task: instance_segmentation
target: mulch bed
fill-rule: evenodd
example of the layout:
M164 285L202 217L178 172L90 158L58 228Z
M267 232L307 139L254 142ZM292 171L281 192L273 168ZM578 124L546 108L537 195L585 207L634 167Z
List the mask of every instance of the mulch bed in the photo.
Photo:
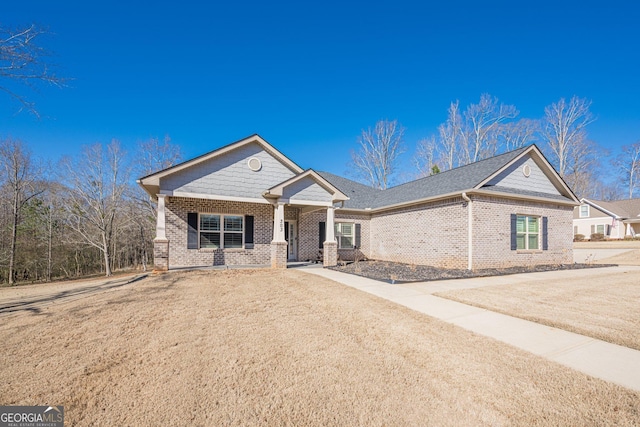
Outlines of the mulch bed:
M464 269L445 269L422 265L405 264L392 262L368 260L350 263L330 268L334 270L392 283L407 282L417 282L450 279L495 276L536 272L580 269L616 266L615 264L580 264L540 265L524 267L518 267L483 269L471 271Z

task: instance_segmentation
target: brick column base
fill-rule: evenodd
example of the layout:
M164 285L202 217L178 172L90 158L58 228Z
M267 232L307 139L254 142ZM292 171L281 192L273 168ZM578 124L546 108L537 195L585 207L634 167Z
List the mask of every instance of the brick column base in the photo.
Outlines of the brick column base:
M323 266L326 267L336 266L338 258L337 247L337 242L323 242Z
M271 252L271 268L287 268L287 247L288 245L286 241L280 242L272 241L270 246Z
M154 271L167 271L169 266L169 241L166 239L154 239Z

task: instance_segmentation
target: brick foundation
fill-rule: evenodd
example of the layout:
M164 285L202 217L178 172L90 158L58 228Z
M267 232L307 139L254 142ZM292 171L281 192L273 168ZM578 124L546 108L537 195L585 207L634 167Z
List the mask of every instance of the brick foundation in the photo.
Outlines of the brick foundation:
M338 254L337 247L337 242L324 242L323 247L323 263L324 267L329 267L337 265Z
M160 271L164 271L168 270L169 266L169 241L165 239L154 239L154 270Z
M271 250L271 268L287 268L287 242L278 242L272 241L270 246Z

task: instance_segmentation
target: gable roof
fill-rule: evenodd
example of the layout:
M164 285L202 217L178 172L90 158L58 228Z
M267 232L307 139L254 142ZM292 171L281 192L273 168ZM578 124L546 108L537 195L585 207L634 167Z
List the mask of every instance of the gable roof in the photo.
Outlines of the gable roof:
M325 190L332 195L334 202L346 201L350 198L343 193L329 181L311 169L309 169L304 172L295 176L290 179L275 186L265 191L262 195L266 198L277 198L282 196L285 188L308 177L312 179Z
M303 169L271 145L258 134L254 134L217 149L194 158L153 173L137 180L137 181L153 198L158 193L160 178L164 177L209 160L227 153L243 146L253 143L257 144L278 160L286 167L296 174L302 173Z
M605 213L614 217L623 219L636 218L640 216L640 199L630 199L614 201L602 201L584 198L582 198L580 203L586 203Z
M344 204L344 209L367 210L381 210L409 204L417 203L433 199L455 196L465 192L488 192L509 197L518 197L551 200L563 203L577 204L578 200L566 184L557 174L535 145L531 145L496 156L383 190L378 190L360 183L325 172L319 173L332 183L351 199ZM523 156L528 154L542 164L547 171L550 179L559 190L562 195L554 195L529 191L516 190L504 187L484 185L494 177Z

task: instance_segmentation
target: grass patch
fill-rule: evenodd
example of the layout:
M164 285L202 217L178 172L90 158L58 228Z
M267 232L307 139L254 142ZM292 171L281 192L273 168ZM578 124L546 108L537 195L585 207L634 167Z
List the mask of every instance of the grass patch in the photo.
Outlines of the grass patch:
M435 295L464 303L588 336L631 348L640 350L640 312L637 305L640 300L640 271L631 269L626 272L594 269L590 275L572 278L552 279L548 277L517 283L462 290L442 292Z
M380 425L497 426L501 425L546 426L636 425L640 419L640 394L589 376L326 279L291 270L174 272L75 300L43 306L38 313L23 312L4 317L0 327L4 361L0 366L0 401L8 405L63 404L68 425Z

